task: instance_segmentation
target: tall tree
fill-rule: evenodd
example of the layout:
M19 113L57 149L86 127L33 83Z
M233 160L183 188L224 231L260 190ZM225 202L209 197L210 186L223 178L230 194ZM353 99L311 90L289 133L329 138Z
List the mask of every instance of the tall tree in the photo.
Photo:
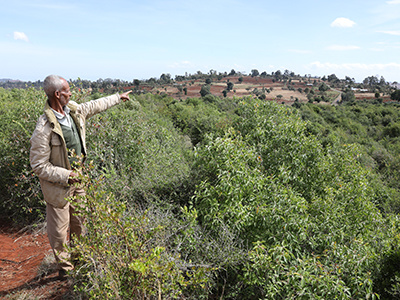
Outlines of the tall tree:
M332 75L328 75L328 82L330 82L335 83L340 81L338 77L334 74L330 74Z
M280 80L282 76L282 74L280 70L277 70L274 74L274 76L276 80Z
M171 80L171 75L169 74L165 74L163 73L160 77L160 81L161 81L165 83L169 83Z
M257 77L259 75L259 71L257 69L253 69L252 71L251 69L251 77Z
M378 78L375 76L368 76L370 77L366 77L363 81L363 84L367 85L372 87L373 86L377 85L379 82Z

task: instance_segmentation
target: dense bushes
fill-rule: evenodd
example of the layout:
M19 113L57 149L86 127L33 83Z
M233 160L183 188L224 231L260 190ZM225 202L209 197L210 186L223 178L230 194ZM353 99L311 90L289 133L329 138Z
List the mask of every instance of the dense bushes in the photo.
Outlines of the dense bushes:
M43 218L44 210L44 205L37 179L34 176L29 164L29 152L30 146L29 139L35 127L38 116L43 109L44 98L44 94L33 89L19 89L7 90L0 88L0 182L1 214L13 218L15 222L26 224L30 224L38 221Z
M195 201L202 225L218 233L223 225L239 233L239 237L249 244L254 245L245 264L239 272L244 284L236 296L243 298L246 294L249 298L282 299L303 297L320 299L374 297L372 273L378 268L377 260L389 249L384 245L391 235L385 235L385 221L374 203L374 192L370 186L370 173L354 161L358 151L357 147L336 148L332 147L323 148L315 137L306 135L306 124L288 108L252 99L242 101L237 112L242 118L235 131L222 138L211 138L197 152L198 165L204 175L204 179L196 191Z
M89 180L83 211L87 219L88 235L77 242L72 250L79 260L74 276L77 296L92 298L171 298L194 299L210 298L241 299L336 299L377 298L379 294L386 299L395 298L400 290L398 269L391 267L399 264L398 187L397 157L400 150L396 123L398 117L397 108L388 106L364 107L352 106L342 107L299 105L299 110L249 97L241 99L195 98L179 101L165 96L144 94L94 117L88 121L88 162L85 180ZM44 207L36 178L28 166L29 139L45 100L43 91L29 90L0 90L1 138L1 192L3 210L8 216L28 218L28 224L42 219ZM88 101L92 96L75 90L73 98Z
M345 144L358 144L363 146L359 148L360 155L357 159L366 167L371 169L381 178L381 182L387 187L386 191L390 193L390 200L385 197L378 200L385 208L385 212L390 213L390 212L399 213L400 209L400 168L398 168L400 162L399 158L400 148L399 132L400 124L398 121L400 117L400 108L396 103L382 104L371 104L361 102L348 106L346 105L337 107L323 106L318 106L309 104L301 106L299 110L303 119L309 121L308 130L320 138L324 144L330 144L334 143Z
M75 280L75 288L77 292L90 298L103 299L141 299L162 298L166 299L182 297L207 295L208 291L209 274L212 268L206 265L199 265L189 260L178 251L177 246L185 243L185 239L191 236L190 232L195 230L195 219L188 213L184 211L185 218L180 220L169 212L150 205L145 210L126 201L131 199L117 199L112 191L116 189L106 185L107 180L103 177L89 179L94 167L86 165L82 173L87 175L81 177L83 183L86 187L87 194L83 199L77 198L69 199L75 206L79 207L86 222L88 233L82 238L75 240L74 247L70 249L77 261L73 273Z

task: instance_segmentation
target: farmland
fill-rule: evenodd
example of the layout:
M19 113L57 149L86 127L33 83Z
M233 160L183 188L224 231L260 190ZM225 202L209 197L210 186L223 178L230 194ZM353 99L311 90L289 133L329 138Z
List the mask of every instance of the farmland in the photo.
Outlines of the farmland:
M217 79L210 84L210 93L217 97L223 97L229 81L233 83L233 90L228 92L226 96L231 98L234 97L242 97L252 95L266 95L263 99L291 105L297 100L298 102L305 103L309 101L306 90L317 89L324 82L318 78L304 79L306 78L292 79L289 84L287 81L277 81L272 78L266 78L246 76L242 77L236 76L228 76L220 80ZM206 80L195 80L176 81L172 84L167 84L154 87L143 85L143 90L155 94L160 94L164 93L176 99L186 99L189 97L199 97L202 86L206 85ZM334 101L340 94L343 87L336 89L331 89L325 93L327 97L326 101L321 101L328 104ZM356 100L375 99L375 93L371 92L361 92L356 90L354 93ZM390 94L382 95L383 102L390 101ZM186 86L187 92L180 91Z

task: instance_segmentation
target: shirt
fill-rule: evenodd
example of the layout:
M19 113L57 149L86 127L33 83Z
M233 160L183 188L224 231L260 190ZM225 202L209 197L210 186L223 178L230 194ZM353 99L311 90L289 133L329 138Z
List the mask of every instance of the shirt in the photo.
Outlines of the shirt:
M63 108L65 115L62 114L56 111L52 108L51 109L54 113L57 119L60 124L66 126L70 128L72 127L71 120L70 122L71 118L69 116L70 110L71 109L66 106L63 107Z

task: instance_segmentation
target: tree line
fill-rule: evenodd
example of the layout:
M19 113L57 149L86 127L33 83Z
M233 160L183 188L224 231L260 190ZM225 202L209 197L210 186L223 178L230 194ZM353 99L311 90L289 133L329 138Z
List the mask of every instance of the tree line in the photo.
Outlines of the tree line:
M369 91L388 94L393 92L396 88L397 82L391 83L387 82L383 76L368 76L361 82L356 82L354 78L347 76L343 79L339 79L335 74L325 75L321 77L311 76L311 74L300 75L288 70L271 72L270 74L265 71L260 72L256 69L252 69L248 75L246 72L238 72L233 69L229 72L220 72L212 69L206 73L199 71L193 74L187 73L184 75L176 75L174 79L170 73L162 73L159 78L154 77L147 79L134 79L130 81L125 80L108 78L104 79L100 78L94 81L82 79L70 79L69 83L79 88L87 89L90 88L96 91L101 90L105 92L121 88L136 88L137 91L141 85L152 86L171 84L188 81L197 80L207 81L211 82L216 81L220 81L227 77L237 76L240 82L247 76L252 77L269 78L276 82L281 82L286 83L296 79L305 82L312 82L318 79L328 84L332 87L344 89L366 89ZM43 81L39 80L35 81L4 80L0 82L0 86L7 89L18 88L28 88L32 87L38 89L43 87ZM398 98L397 93L394 97Z

